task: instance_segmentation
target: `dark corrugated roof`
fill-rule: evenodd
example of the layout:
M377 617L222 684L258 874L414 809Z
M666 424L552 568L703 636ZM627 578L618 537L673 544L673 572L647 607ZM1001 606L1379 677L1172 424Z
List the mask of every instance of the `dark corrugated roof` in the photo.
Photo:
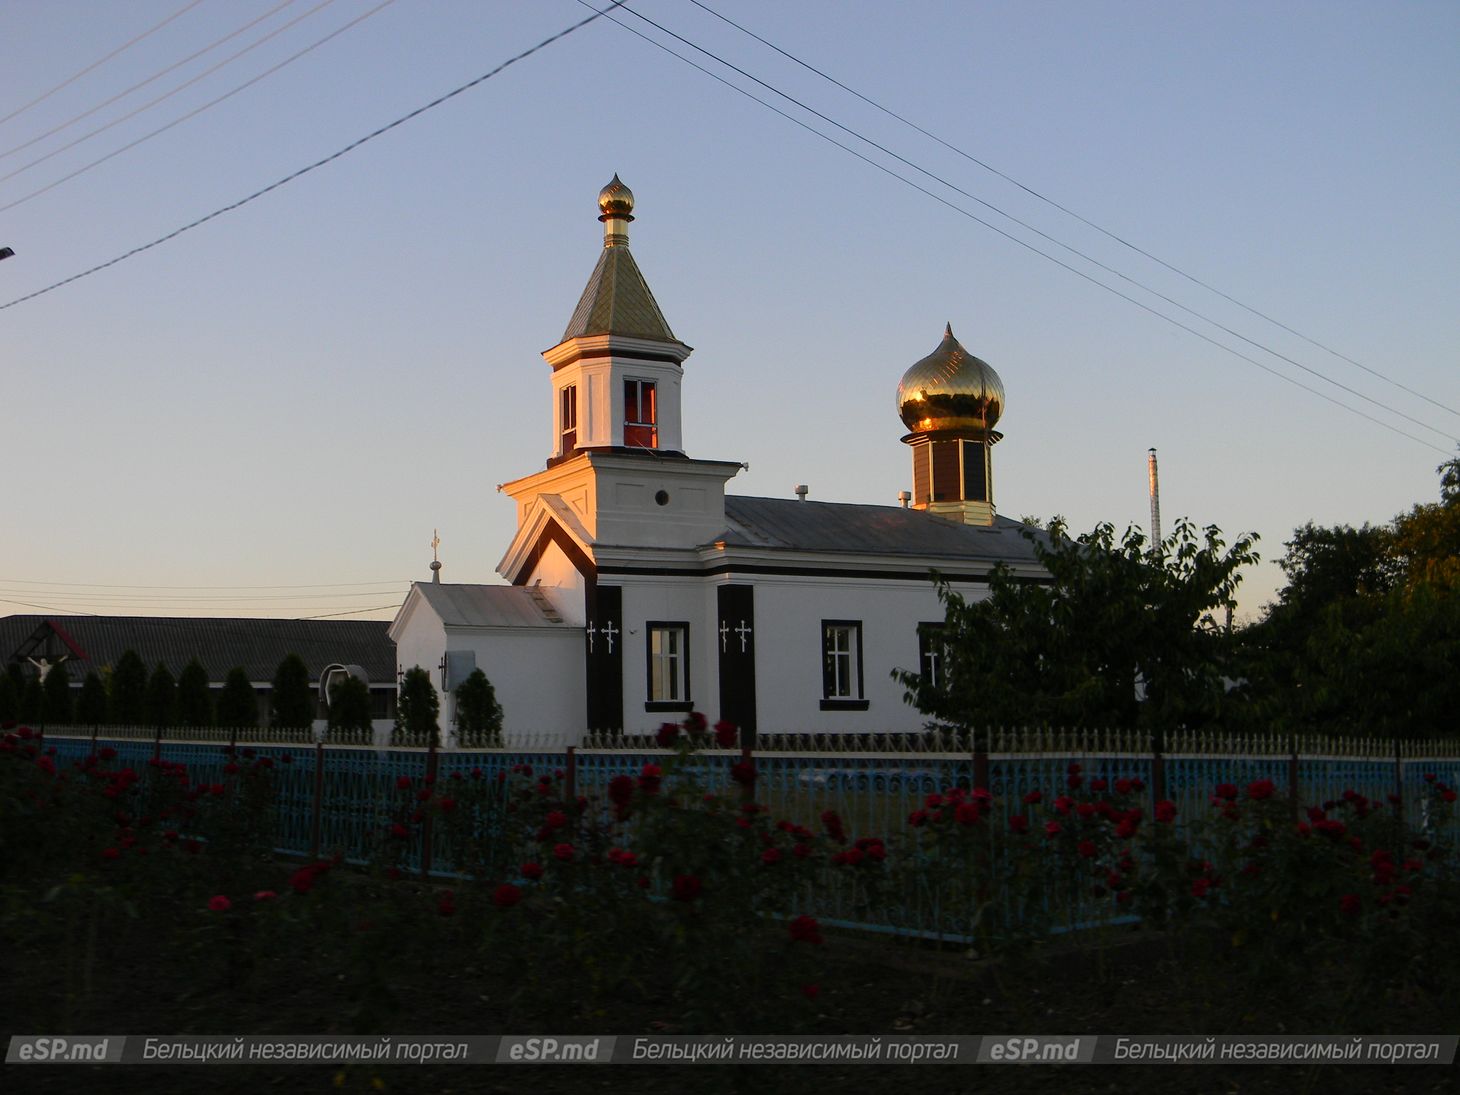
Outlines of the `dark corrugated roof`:
M314 678L331 663L354 664L364 667L373 685L395 684L396 658L394 643L387 637L387 621L311 621L233 618L123 617L18 615L0 618L0 662L4 662L45 621L53 618L88 655L89 661L72 664L73 677L87 669L112 665L129 648L136 651L150 670L161 661L175 676L194 656L205 666L212 681L220 683L234 666L242 666L253 681L270 681L284 657L292 652L302 658Z
M726 495L725 506L729 527L725 540L727 545L784 550L884 555L933 556L1013 563L1038 563L1032 544L1019 532L1027 526L1008 518L996 517L992 527L966 525L925 512L908 508Z

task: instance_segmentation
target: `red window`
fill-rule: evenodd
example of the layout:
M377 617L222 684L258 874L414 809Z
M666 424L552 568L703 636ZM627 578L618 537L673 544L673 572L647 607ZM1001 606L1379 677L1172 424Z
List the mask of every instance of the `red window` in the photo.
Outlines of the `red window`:
M655 383L651 381L626 379L624 390L625 420L624 429L624 445L631 447L657 448L657 409Z

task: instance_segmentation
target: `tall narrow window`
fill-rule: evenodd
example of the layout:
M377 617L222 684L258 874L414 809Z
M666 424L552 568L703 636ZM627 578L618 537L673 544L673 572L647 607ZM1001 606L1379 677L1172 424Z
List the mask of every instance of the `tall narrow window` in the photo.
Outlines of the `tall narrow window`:
M629 447L657 448L657 408L655 382L644 380L626 379L624 389L625 420L624 427L624 444Z
M561 389L559 415L561 443L561 453L565 455L571 453L576 448L578 407L576 385L569 385Z
M822 710L866 710L869 702L863 698L861 621L823 620L822 626L823 697L821 703Z
M688 627L687 623L650 621L646 624L647 642L647 694L646 711L690 710L688 656Z

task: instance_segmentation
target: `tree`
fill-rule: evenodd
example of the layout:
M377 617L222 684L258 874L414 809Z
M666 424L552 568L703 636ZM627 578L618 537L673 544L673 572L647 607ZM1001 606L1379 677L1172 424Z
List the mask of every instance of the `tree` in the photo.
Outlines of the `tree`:
M986 601L969 602L939 578L939 595L946 609L941 638L945 648L944 673L936 685L920 673L900 670L894 674L907 688L907 700L942 722L969 729L998 724L1031 724L1170 727L1210 722L1220 713L1229 648L1228 638L1212 613L1232 605L1241 567L1256 560L1254 533L1241 536L1228 548L1215 526L1199 532L1184 519L1154 555L1140 530L1129 528L1118 543L1109 523L1072 540L1057 519L1046 533L1024 530L1049 577L1048 583L1022 581L1004 567L995 568Z
M229 670L217 700L216 713L218 725L226 727L253 727L259 724L259 704L257 695L246 671L241 666Z
M147 725L159 728L167 728L173 726L177 719L177 691L175 678L165 664L158 662L147 684L145 716Z
M65 725L71 722L72 708L69 670L64 660L50 666L44 681L46 723L49 725Z
M478 667L455 690L455 715L459 738L464 743L494 744L500 739L503 717L502 709L495 696L495 690L484 672Z
M335 733L360 732L369 732L372 728L371 698L368 686L364 681L352 675L345 675L333 683L329 693L328 729Z
M183 669L179 676L177 691L178 719L180 725L194 727L204 727L212 724L212 701L208 672L198 659L194 658Z
M107 721L107 698L106 687L97 671L89 671L83 680L75 711L75 721L81 725L98 726Z
M142 726L146 712L147 672L141 657L133 650L128 648L119 657L111 677L109 702L111 721L124 726Z
M26 676L20 700L20 720L26 724L41 724L45 721L46 697L39 675L30 674Z
M439 745L439 698L427 670L416 665L405 672L399 689L393 741L401 744L422 741Z
M291 653L285 657L278 667L272 683L270 725L274 727L302 728L312 726L315 715L316 706L308 670L304 662L298 655Z

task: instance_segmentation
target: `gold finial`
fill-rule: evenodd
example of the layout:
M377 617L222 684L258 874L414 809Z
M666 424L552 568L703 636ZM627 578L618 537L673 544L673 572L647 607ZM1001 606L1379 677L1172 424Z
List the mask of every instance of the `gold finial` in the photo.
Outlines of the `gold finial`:
M633 220L634 195L615 173L613 180L599 191L598 204L601 211L598 219L605 224L605 247L628 246L627 224Z
M438 550L441 543L439 536L439 530L433 528L433 537L431 544L433 551L433 562L429 565L432 572L432 582L439 584L440 580L440 572L443 566L439 559L439 555Z

